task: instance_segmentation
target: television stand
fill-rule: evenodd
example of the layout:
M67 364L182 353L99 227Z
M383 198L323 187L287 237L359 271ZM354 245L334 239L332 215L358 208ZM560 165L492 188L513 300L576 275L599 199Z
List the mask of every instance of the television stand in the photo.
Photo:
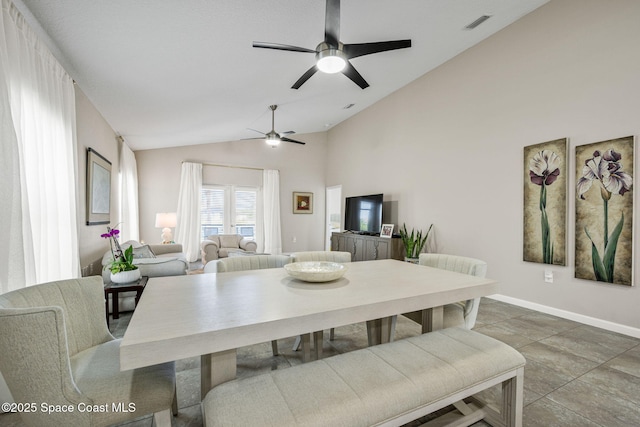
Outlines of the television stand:
M404 260L404 248L402 244L402 240L398 238L388 238L371 235L359 234L352 232L333 232L331 238L331 250L338 251L350 252L352 257L352 261L363 261L383 259L391 259Z

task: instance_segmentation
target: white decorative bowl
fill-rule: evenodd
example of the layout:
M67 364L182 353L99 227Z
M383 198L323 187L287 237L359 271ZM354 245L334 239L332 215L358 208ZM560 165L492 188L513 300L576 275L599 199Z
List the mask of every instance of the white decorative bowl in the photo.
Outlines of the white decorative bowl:
M139 268L138 269L120 272L115 274L110 273L110 278L113 283L123 284L124 283L129 283L134 282L141 278L141 272Z
M343 264L332 262L297 262L283 265L289 275L297 279L308 282L326 282L338 279L347 271L347 266Z

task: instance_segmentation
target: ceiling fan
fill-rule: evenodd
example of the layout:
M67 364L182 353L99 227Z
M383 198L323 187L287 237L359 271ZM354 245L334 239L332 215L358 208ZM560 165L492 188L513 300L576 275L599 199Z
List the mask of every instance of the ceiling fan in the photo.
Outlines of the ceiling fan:
M319 70L328 73L334 73L341 72L363 89L370 86L349 61L349 59L370 54L411 47L411 40L404 40L351 44L343 44L340 40L340 0L326 0L325 33L325 39L313 50L301 47L267 42L253 42L253 47L308 53L315 53L317 62L296 81L291 88L298 89L313 75Z
M287 138L282 135L288 134L292 134L296 132L292 131L288 131L281 133L275 132L274 119L274 115L278 105L270 105L269 108L272 114L272 127L271 131L266 134L257 130L248 128L248 129L261 134L264 135L264 138L247 138L250 139L264 139L267 144L274 148L279 145L283 141L304 145L307 143Z

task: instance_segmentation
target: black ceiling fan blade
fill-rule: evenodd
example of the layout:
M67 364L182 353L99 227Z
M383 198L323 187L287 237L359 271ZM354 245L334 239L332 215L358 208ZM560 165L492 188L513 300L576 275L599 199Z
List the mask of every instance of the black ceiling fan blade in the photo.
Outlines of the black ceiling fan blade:
M280 135L288 135L295 134L295 131L289 130L290 131L281 132Z
M318 69L316 65L314 65L308 70L296 81L292 87L292 89L298 89L313 75L318 71Z
M326 3L325 28L325 42L331 46L337 49L340 35L340 0L327 0Z
M406 40L401 40L353 44L346 44L343 46L343 50L348 59L352 58L387 51L412 47L411 46L411 39Z
M281 44L265 42L253 42L253 48L262 48L279 50L290 51L300 52L307 53L316 53L316 51L314 50L296 46Z
M287 142L295 143L303 145L307 145L305 144L307 143L299 141L284 137L281 137L281 140Z
M345 75L355 83L362 89L369 87L369 84L365 80L358 72L348 60L346 66L342 72Z

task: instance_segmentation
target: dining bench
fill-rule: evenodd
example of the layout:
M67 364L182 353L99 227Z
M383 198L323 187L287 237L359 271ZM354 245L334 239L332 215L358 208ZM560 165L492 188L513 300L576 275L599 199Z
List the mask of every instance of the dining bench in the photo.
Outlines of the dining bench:
M468 426L484 418L493 426L522 426L524 356L510 346L490 337L463 328L449 328L338 355L309 363L250 377L237 379L218 385L208 392L202 403L203 418L207 427L242 425L281 426L399 426L451 405L457 409L446 416L456 416L455 426ZM494 410L471 396L498 384L502 384L502 396L500 412Z

